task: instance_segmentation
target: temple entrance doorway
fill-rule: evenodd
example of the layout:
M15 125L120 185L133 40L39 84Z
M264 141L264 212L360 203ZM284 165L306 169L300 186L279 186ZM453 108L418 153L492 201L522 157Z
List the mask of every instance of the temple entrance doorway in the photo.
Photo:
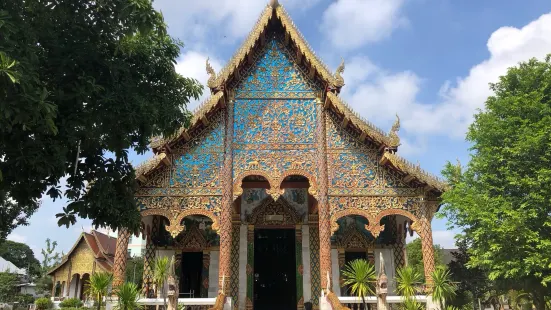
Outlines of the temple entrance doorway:
M201 291L202 268L203 260L203 252L183 252L181 260L181 271L182 269L179 286L180 287L179 298L195 298L200 297Z
M296 292L295 229L256 229L254 236L254 310L297 310Z

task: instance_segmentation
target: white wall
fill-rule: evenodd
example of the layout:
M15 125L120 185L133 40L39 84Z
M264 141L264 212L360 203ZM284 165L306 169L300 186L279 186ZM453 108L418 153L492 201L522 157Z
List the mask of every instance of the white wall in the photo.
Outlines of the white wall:
M388 248L378 248L374 250L375 260L375 265L376 275L380 274L379 273L380 257L381 252L383 255L385 272L389 280L388 283L388 295L394 295L395 289L395 281L393 281L395 277L395 270L394 259L392 249Z
M216 297L218 292L218 288L219 266L219 251L211 251L210 254L209 277L209 282L208 297L211 298Z

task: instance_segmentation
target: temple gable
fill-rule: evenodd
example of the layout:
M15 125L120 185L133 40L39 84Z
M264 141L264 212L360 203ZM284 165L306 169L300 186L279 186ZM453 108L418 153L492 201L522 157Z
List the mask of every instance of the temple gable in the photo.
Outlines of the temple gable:
M242 79L233 86L235 90L234 117L234 179L239 179L253 169L273 183L278 183L286 171L294 170L306 172L310 175L315 176L314 153L316 142L315 128L316 120L316 98L320 96L322 88L321 84L308 78L303 67L298 64L293 55L285 46L283 38L279 37L275 32L271 32L265 45L255 53L253 64L244 71Z

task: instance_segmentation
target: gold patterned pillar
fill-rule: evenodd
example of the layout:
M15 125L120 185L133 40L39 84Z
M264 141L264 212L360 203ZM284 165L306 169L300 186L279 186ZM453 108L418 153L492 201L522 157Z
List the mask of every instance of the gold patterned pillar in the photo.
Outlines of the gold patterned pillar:
M425 278L427 283L428 289L431 290L432 284L432 274L435 269L435 264L433 240L432 234L431 221L439 202L423 200L425 202L421 205L419 219L412 224L412 229L416 231L421 239Z
M131 235L127 229L121 228L119 231L117 241L113 269L114 267L114 271L113 288L116 288L120 285L124 283L125 279L125 274L128 254L127 252L129 240Z
M146 241L144 257L144 263L142 287L142 294L147 297L151 298L154 297L153 286L153 266L155 258L155 246L152 239L155 234L157 229L156 226L158 223L158 217L154 216L152 223L153 227L149 230L144 230Z
M225 153L223 166L221 170L222 198L220 218L220 246L219 269L219 289L224 288L225 293L229 292L229 288L231 273L230 267L231 265L232 227L233 184L232 172L233 168L233 150L232 146L233 130L233 123L234 113L233 108L234 102L232 97L226 105L225 133L225 142L224 140Z
M318 193L317 198L318 202L319 220L320 260L320 271L321 289L331 288L331 283L326 283L331 281L331 243L330 238L331 234L330 223L330 216L328 200L328 181L327 164L326 141L326 118L324 106L321 100L317 98L316 111L316 132L318 163ZM318 298L313 296L311 298Z

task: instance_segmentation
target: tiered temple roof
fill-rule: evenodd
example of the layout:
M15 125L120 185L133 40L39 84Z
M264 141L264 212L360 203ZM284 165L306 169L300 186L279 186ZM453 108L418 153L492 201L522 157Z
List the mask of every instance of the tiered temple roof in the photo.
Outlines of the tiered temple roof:
M151 147L156 155L143 163L136 168L136 178L142 182L146 181L149 174L165 165L171 165L166 155L171 152L171 146L183 140L188 141L194 129L205 124L207 116L220 109L231 96L226 86L239 77L240 72L243 67L251 65L255 51L261 47L266 38L266 33L269 25L278 23L284 33L285 42L295 50L298 59L308 67L310 77L319 79L325 87L325 93L320 95L320 99L325 99L325 107L334 111L343 117L343 123L362 133L361 140L373 143L378 146L381 152L380 163L389 166L402 174L406 183L412 182L417 184L426 185L427 189L440 193L444 191L448 185L441 179L423 170L419 166L409 162L396 154L400 141L397 133L399 126L399 118L389 133L383 131L362 117L338 96L345 82L341 75L344 70L344 62L339 66L334 75L315 54L282 6L277 1L272 0L269 5L265 8L253 29L240 47L224 68L217 75L207 61L207 71L210 75L207 85L213 94L194 111L191 123L187 128L182 128L171 137L156 137L151 140Z
M106 272L112 272L116 247L117 238L112 237L95 230L93 230L89 233L83 231L69 252L62 259L61 263L48 272L48 275L52 275L69 261L73 253L83 241L93 253L95 261L97 267Z

